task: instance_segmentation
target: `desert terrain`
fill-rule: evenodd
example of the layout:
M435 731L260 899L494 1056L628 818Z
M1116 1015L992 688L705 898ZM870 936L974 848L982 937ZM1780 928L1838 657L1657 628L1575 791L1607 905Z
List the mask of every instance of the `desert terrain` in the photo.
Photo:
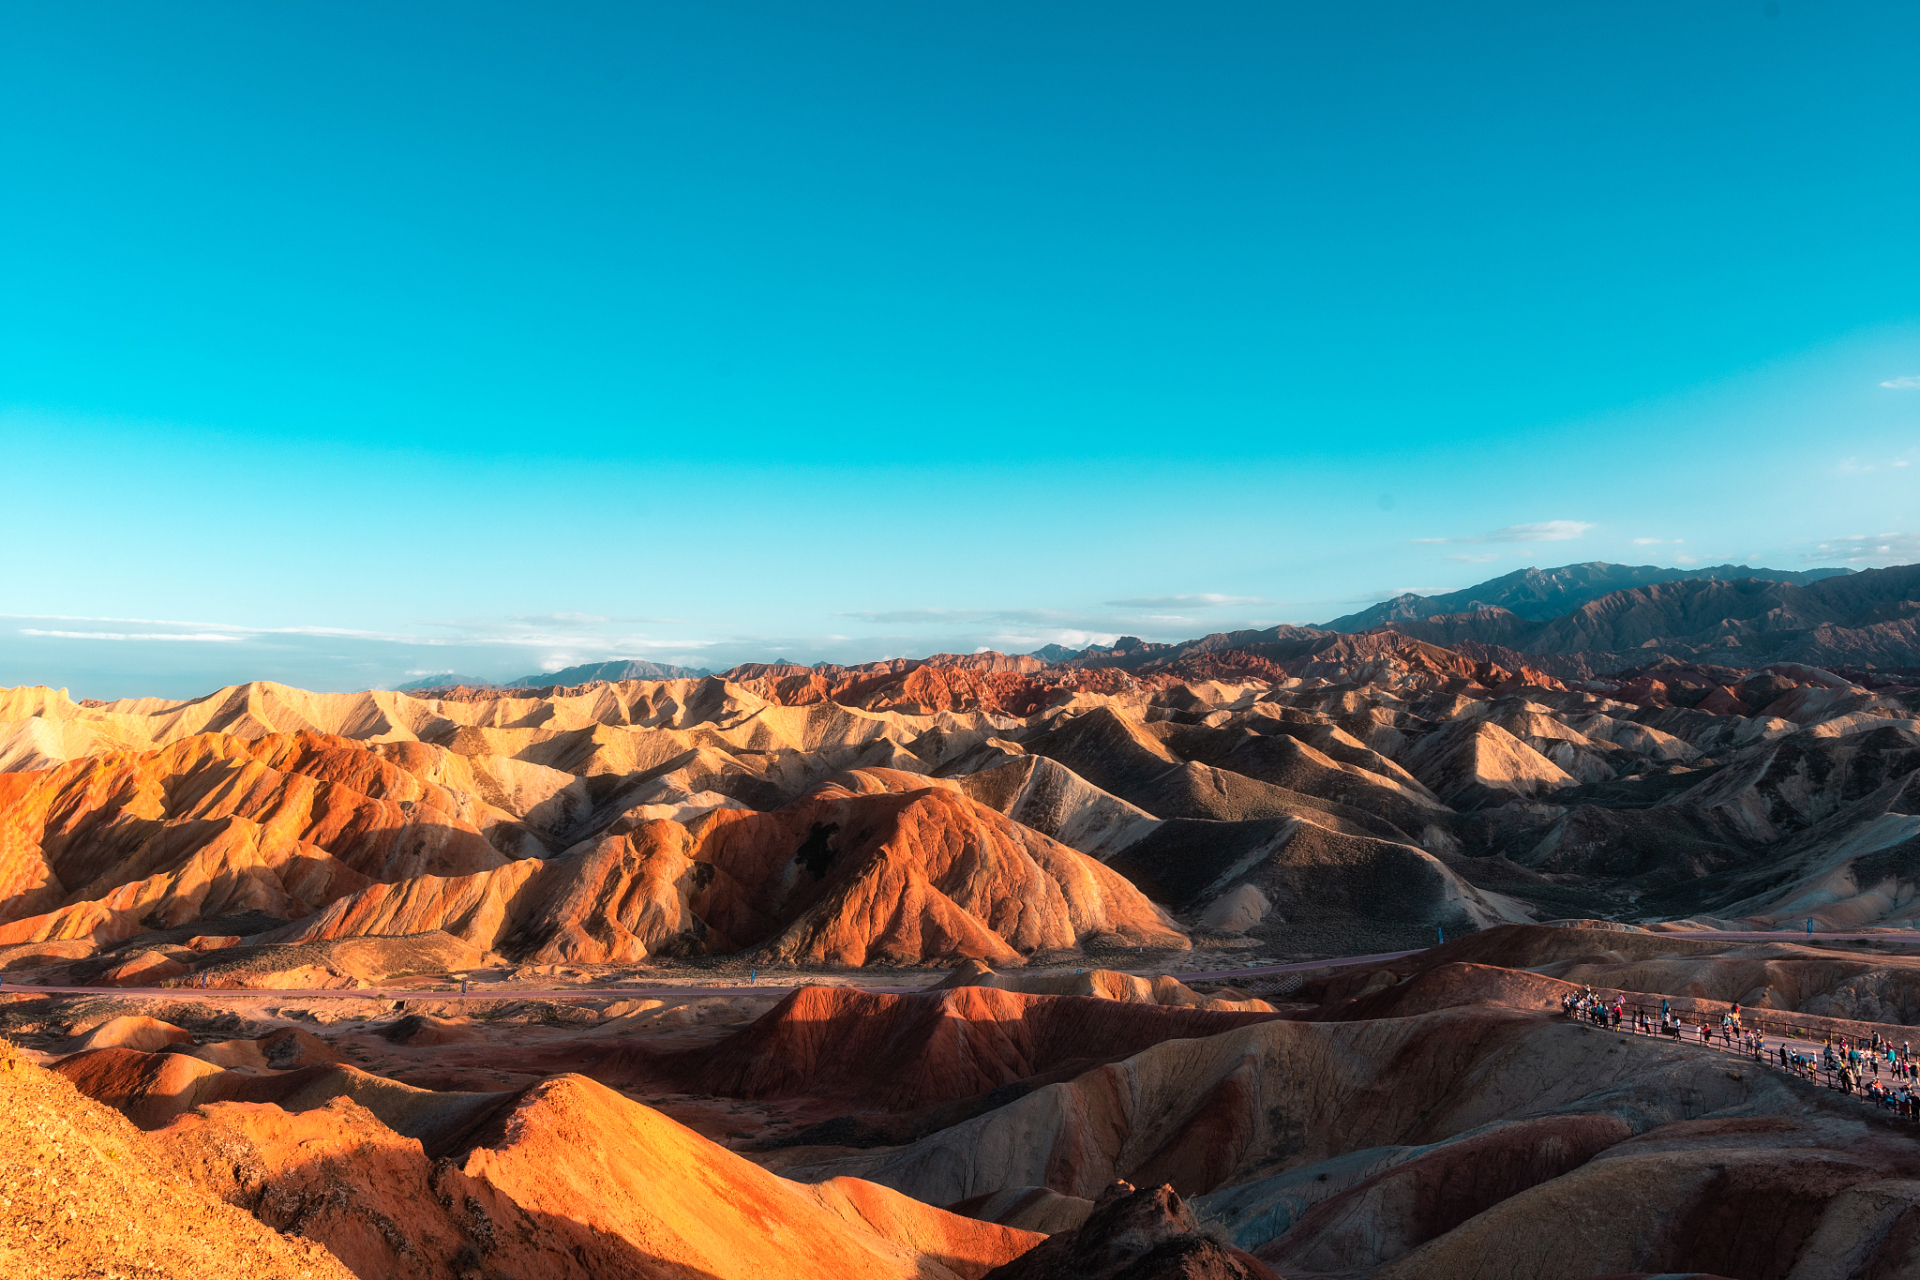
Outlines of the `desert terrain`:
M751 666L672 678L325 693L255 682L188 700L78 701L51 687L0 689L1 1272L19 1276L846 1277L1591 1277L1685 1273L1753 1280L1920 1275L1920 1156L1905 1053L1920 1035L1920 569L1786 579L1700 577L1620 584L1622 566L1568 566L1442 598L1404 598L1329 625L1025 655L978 653L840 667ZM1843 1079L1827 1049L1864 1050Z

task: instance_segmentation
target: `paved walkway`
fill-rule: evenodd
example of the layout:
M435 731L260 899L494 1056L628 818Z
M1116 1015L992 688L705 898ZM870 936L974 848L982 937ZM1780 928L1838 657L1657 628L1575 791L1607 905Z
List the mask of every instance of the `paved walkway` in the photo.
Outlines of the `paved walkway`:
M1657 1016L1652 1034L1636 1031L1628 1020L1618 1028L1600 1027L1618 1034L1682 1044L1698 1049L1709 1049L1722 1055L1814 1081L1838 1090L1837 1075L1822 1068L1824 1039L1785 1034L1759 1027L1761 1035L1761 1055L1757 1060L1752 1052L1727 1041L1722 1035L1716 1017L1712 1041L1701 1042L1698 1022L1683 1022L1679 1039L1659 1033ZM1851 1095L1862 1101L1869 1101L1865 1086L1877 1079L1882 1085L1897 1090L1902 1081L1888 1070L1883 1061L1880 1074L1876 1076L1868 1063L1859 1064L1860 1086ZM1780 1067L1778 1052L1782 1048L1813 1060L1814 1074L1808 1077L1804 1069L1796 1070ZM1769 1018L1790 1019L1793 1014L1766 1009ZM1910 1041L1920 1047L1920 1028L1914 1028ZM1600 1026L1581 1015L1568 1015L1589 1026ZM1920 1093L1920 1081L1907 1082L1916 1093ZM1648 1006L1650 1014L1657 1014L1657 1005Z

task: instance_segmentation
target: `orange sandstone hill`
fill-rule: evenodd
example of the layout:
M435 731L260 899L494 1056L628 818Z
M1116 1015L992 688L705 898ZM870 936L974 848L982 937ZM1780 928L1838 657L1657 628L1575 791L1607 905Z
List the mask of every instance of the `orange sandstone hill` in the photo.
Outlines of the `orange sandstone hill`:
M250 740L209 733L157 751L104 753L41 772L0 774L0 921L0 943L70 938L116 941L146 930L246 911L297 917L377 880L470 873L502 866L507 861L475 827L480 814L471 797L434 784L356 743L309 734L272 734Z
M774 812L719 809L688 827L666 820L646 820L563 861L522 863L462 878L414 877L401 884L371 886L336 902L308 921L262 938L271 942L308 942L364 934L403 934L439 929L485 948L546 960L627 961L653 954L752 949L769 960L854 964L950 957L1019 964L1021 955L1101 937L1130 946L1186 947L1185 935L1126 880L1104 866L967 798L957 790L905 774L870 769L818 787Z
M420 743L363 745L312 732L247 739L202 733L155 752L107 752L45 771L0 775L1 944L80 939L108 945L145 931L249 912L304 921L255 941L306 942L440 930L486 950L546 960L597 962L754 948L771 960L853 963L971 957L999 964L1099 937L1121 945L1185 947L1185 934L1128 882L1096 861L965 796L956 784L882 769L850 773L766 814L724 805L692 815L691 826L629 807L563 858L509 860L481 831L488 807L471 792L428 780L462 758Z
M1164 1040L1202 1037L1278 1016L1272 1013L1172 1007L1095 998L1026 995L983 987L964 987L928 994L894 995L804 986L749 1026L715 1045L663 1059L651 1068L699 1091L737 1098L825 1097L872 1111L904 1111L982 1094L1025 1079L1071 1069L1074 1074L1107 1061L1118 1060Z
M0 1236L9 1276L143 1274L178 1278L219 1274L297 1278L510 1276L517 1280L591 1280L596 1277L836 1280L973 1280L1040 1243L1037 1234L946 1213L879 1186L848 1178L801 1185L771 1174L660 1115L579 1076L558 1075L518 1095L434 1095L336 1069L329 1076L239 1077L230 1088L203 1090L191 1110L156 1108L153 1081L142 1103L120 1094L92 1061L61 1065L82 1089L129 1109L151 1131L144 1135L56 1075L16 1061L0 1070L0 1130L27 1136L9 1148L51 1163L7 1183L16 1200ZM131 1060L120 1076L153 1076L134 1063L191 1064L204 1080L237 1075L182 1056L99 1050ZM260 1101L216 1100L250 1092Z

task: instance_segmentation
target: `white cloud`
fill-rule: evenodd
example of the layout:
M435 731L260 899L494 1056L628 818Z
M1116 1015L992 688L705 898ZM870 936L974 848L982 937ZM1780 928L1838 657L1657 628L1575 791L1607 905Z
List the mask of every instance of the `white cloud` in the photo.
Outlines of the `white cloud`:
M1067 628L1054 630L1040 630L1019 634L1000 634L989 637L986 647L1006 652L1023 652L1043 647L1050 643L1073 649L1082 649L1092 645L1110 646L1121 636L1122 632L1104 632Z
M873 624L937 629L913 642L926 640L945 650L969 640L977 632L990 632L995 638L988 643L1025 643L1024 638L1037 635L1048 637L1035 643L1070 643L1054 637L1067 632L1092 637L1132 634L1162 638L1183 637L1197 629L1251 625L1245 617L1199 619L1188 614L1160 611L1113 613L1098 609L965 609L915 608L894 610L853 611L834 615ZM1203 605L1253 602L1259 598L1217 596L1160 598L1169 603L1197 602ZM1126 602L1142 606L1150 601L1139 600ZM1080 644L1105 642L1101 640L1084 640ZM949 639L935 640L933 635L946 635Z
M34 636L73 639L111 641L237 642L246 638L244 634L224 633L138 633L92 632L19 628L20 634Z
M473 672L484 652L497 664L518 668L538 661L565 666L642 657L698 666L684 655L729 644L726 640L690 637L662 638L607 626L598 629L588 615L535 615L548 625L532 626L518 620L422 620L419 625L434 631L392 632L308 625L270 627L160 620L0 614L0 619L30 623L92 622L96 627L18 626L17 635L41 641L81 641L213 644L251 657L233 659L251 670L265 669L280 661L350 661L350 655L396 650L407 658L383 657L395 674L416 674L420 648L464 651L468 656L452 659L455 669ZM316 658L315 643L326 644L325 659ZM110 630L97 624L120 624Z
M1837 538L1819 544L1802 559L1830 564L1837 563L1879 565L1920 562L1920 532L1891 532L1871 535L1860 534Z
M935 624L977 624L1007 617L1006 612L987 610L956 610L933 608L917 608L913 609L851 611L834 616L856 618L866 622L893 625Z
M1920 376L1904 376L1881 382L1879 385L1884 388L1893 389L1920 389Z
M1258 597L1226 595L1213 593L1142 597L1105 601L1107 606L1135 608L1202 608L1235 605L1283 603Z
M1871 473L1884 468L1891 469L1904 468L1910 465L1910 459L1902 457L1881 460L1875 459L1864 460L1851 456L1843 459L1835 465L1835 470L1840 474L1847 475Z
M1482 535L1446 538L1426 538L1412 539L1414 543L1431 544L1462 543L1529 543L1573 540L1581 537L1595 525L1591 522L1564 520L1547 521L1509 526Z
M577 626L602 624L614 620L607 617L573 612L557 612L548 614L514 615L511 620L516 622L554 625Z

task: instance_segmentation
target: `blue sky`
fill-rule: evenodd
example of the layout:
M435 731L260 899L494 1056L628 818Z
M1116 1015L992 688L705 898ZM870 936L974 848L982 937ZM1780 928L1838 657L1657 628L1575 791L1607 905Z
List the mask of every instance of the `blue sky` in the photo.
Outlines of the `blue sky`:
M0 682L70 685L77 695L190 694L247 677L353 689L446 669L499 678L617 655L720 666L751 658L817 661L1321 620L1401 589L1452 589L1525 565L1590 561L1869 565L1920 561L1920 254L1915 253L1918 7L1897 3L1137 4L15 6L0 14L0 428L9 464Z

